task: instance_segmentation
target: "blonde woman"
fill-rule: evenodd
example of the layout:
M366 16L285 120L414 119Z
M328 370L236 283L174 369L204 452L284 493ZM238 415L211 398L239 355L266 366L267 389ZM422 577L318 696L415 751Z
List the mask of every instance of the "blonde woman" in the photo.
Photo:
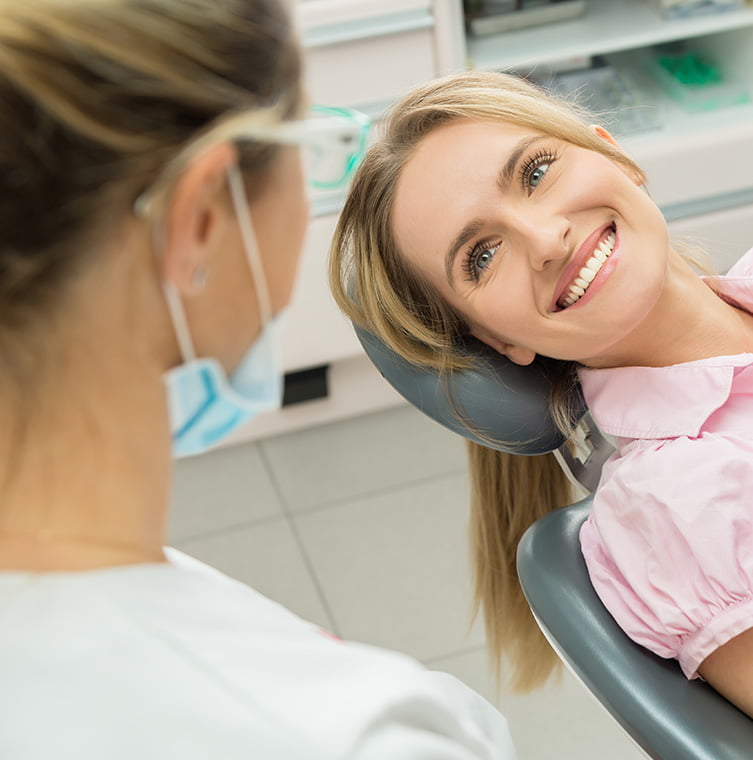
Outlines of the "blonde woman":
M581 533L583 551L597 592L630 637L664 657L677 657L688 678L702 677L753 716L753 517L748 496L753 486L753 406L750 401L753 361L753 251L726 277L703 279L669 242L666 222L644 189L644 174L605 131L525 81L502 74L471 72L421 86L394 107L380 143L372 148L357 173L333 242L331 281L335 296L347 314L408 360L447 371L465 364L453 350L457 337L471 334L519 365L528 365L539 355L556 360L552 369L554 417L563 421L578 380L599 427L617 438L618 450L604 469L592 512ZM477 604L482 607L492 653L509 657L518 687L540 683L555 663L524 604L515 573L515 549L522 533L540 514L569 502L569 486L553 457L515 457L471 444L472 512Z
M281 3L269 0L3 0L0 16L0 664L0 756L5 760L192 760L354 758L514 758L505 721L490 705L448 676L429 673L406 657L337 641L251 589L179 553L163 550L173 455L196 454L216 444L233 428L280 402L281 371L277 363L276 319L290 297L308 211L298 147L312 144L342 181L364 141L363 119L341 111L319 111L315 123L303 111L298 46ZM332 183L338 177L317 172L310 179Z

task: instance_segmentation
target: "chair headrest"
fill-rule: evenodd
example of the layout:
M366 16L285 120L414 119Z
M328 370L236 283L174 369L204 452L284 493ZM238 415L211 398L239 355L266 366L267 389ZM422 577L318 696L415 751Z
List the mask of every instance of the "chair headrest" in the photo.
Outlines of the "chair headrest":
M361 327L356 327L356 333L368 356L387 381L408 401L443 426L479 444L512 454L531 455L544 454L559 448L566 440L553 421L549 411L550 382L544 364L539 360L528 366L517 365L474 338L465 338L459 349L473 360L473 367L443 375L437 371L408 362L393 351L374 335ZM571 411L573 424L580 422L588 409L580 393Z

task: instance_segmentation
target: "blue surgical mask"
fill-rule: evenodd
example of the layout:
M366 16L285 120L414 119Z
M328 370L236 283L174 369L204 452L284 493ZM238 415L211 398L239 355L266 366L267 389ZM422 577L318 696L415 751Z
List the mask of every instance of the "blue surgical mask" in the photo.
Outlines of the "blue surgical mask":
M272 319L267 286L254 233L242 180L237 168L233 168L228 175L230 189L244 245L256 288L262 323L261 333L229 377L216 358L196 358L182 304L174 288L168 283L164 284L169 309L183 358L182 364L168 371L165 375L174 456L181 457L202 453L224 441L230 434L262 412L279 409L282 399L283 375L279 354L281 313Z

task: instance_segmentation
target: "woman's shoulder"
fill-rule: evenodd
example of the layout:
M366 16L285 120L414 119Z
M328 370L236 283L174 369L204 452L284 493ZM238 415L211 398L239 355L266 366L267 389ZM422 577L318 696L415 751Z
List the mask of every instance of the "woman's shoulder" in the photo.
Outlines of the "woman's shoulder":
M662 439L641 438L624 443L604 465L594 501L594 515L627 510L645 514L647 523L658 510L675 513L687 521L695 510L717 510L722 507L740 509L746 514L745 503L753 485L753 433L746 436L706 429L695 435L684 435ZM719 412L720 417L730 416L732 423L736 422L732 409L729 415ZM753 510L749 517L753 523Z
M634 640L663 657L678 657L688 678L694 676L700 662L719 644L740 632L753 613L753 543L740 539L753 532L753 516L747 495L753 492L753 447L748 442L711 432L693 437L680 437L663 441L635 440L605 465L590 516L581 529L581 546L595 589L619 624Z

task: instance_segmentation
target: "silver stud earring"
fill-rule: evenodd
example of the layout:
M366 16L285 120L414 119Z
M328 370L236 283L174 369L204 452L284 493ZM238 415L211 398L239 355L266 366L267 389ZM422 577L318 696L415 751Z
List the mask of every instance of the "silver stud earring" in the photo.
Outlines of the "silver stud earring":
M191 283L194 289L201 291L205 288L208 278L208 270L204 267L197 267L192 274Z

